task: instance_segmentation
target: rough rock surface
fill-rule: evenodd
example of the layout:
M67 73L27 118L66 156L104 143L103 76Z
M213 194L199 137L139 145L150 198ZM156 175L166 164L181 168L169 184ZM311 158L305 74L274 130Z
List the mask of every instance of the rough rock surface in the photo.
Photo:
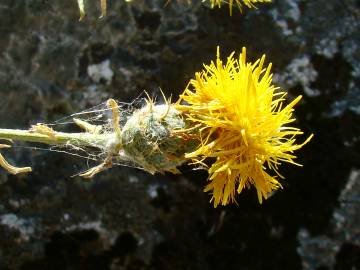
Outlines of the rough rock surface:
M298 154L303 167L282 166L284 189L259 206L253 189L238 197L238 205L214 208L208 203L209 195L201 192L207 177L205 172L183 168L184 175L152 176L133 168L117 167L96 177L91 183L73 175L86 168L86 161L63 154L20 147L5 153L8 159L19 165L33 165L34 173L13 177L0 170L0 269L252 269L318 269L360 269L359 211L360 121L360 3L354 0L285 0L259 6L258 10L247 10L242 14L236 11L229 17L227 8L210 10L206 4L154 0L126 2L109 0L109 15L98 21L99 9L97 0L87 1L88 17L78 23L77 1L1 0L0 7L0 127L25 128L36 122L49 122L96 105L111 97L127 102L137 97L145 90L160 97L160 88L168 95L177 96L197 70L214 58L217 44L223 56L234 50L238 52L245 45L252 60L265 53L273 63L276 83L289 91L290 97L301 94L305 97L297 109L298 124L307 134L314 133L316 137Z

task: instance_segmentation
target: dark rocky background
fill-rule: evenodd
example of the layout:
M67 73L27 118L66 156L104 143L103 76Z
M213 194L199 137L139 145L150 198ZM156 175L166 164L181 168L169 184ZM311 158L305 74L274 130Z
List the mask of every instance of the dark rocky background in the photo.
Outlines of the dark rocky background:
M315 133L314 140L297 153L304 168L283 165L281 169L286 178L283 182L284 188L260 206L253 189L238 196L238 205L214 208L208 203L209 195L201 192L207 177L205 172L182 168L183 175L150 175L137 169L117 167L103 173L90 182L72 176L86 167L86 162L63 154L19 148L6 151L5 155L13 164L33 166L34 173L12 177L0 169L0 269L170 269L242 269L257 270L264 269L349 270L360 269L360 27L360 3L354 0L285 0L259 6L259 10L247 10L242 14L235 10L231 18L226 7L213 10L198 2L190 4L180 2L156 0L126 2L113 0L108 3L109 15L99 21L99 0L88 0L86 21L80 22L76 1L18 0L0 0L0 127L27 128L35 122L49 122L98 104L110 97L129 102L145 90L160 97L160 88L169 96L179 94L196 71L215 57L216 46L220 45L224 57L234 50L239 52L245 44L252 61L265 53L273 63L276 83L289 91L290 98L300 94L304 97L296 112L297 123L307 134Z

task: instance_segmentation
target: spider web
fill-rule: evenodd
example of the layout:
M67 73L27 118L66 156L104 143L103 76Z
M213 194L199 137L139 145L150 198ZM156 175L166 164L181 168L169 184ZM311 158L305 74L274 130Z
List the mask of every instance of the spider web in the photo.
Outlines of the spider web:
M101 127L99 134L108 134L114 132L112 110L105 101L97 105L79 112L74 113L49 123L44 123L47 127L51 128L55 131L64 132L72 132L77 133L84 132L86 131L77 125L75 119L83 121L94 126ZM109 153L107 148L90 147L79 144L65 143L67 144L46 146L41 145L37 146L28 146L20 144L13 145L13 148L20 148L34 150L40 150L46 152L56 152L77 157L86 161L86 166L88 169L104 161ZM145 105L147 99L144 91L135 99L131 103L116 101L120 119L119 124L122 129L129 117L133 114L135 110L139 109ZM114 157L112 164L128 167L142 169L125 156L120 153ZM76 176L82 172L79 172L72 176Z

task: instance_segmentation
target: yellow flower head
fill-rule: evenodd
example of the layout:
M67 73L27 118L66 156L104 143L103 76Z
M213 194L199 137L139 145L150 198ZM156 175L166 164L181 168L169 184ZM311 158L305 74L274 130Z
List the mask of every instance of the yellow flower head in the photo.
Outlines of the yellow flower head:
M232 15L232 8L235 3L241 12L243 5L247 6L249 8L256 8L255 4L260 3L266 2L270 2L273 0L231 0L227 1L223 0L210 0L210 3L212 8L216 6L221 7L222 3L227 3L229 6L230 11L230 15Z
M246 187L255 186L259 202L267 198L272 191L282 187L276 177L282 177L277 170L281 162L286 162L295 164L293 152L301 147L311 139L312 135L302 144L295 144L295 137L303 133L297 128L288 125L296 120L292 115L294 106L300 101L301 95L285 106L284 104L286 93L281 91L272 84L271 64L264 68L265 55L254 63L246 63L246 48L242 49L239 59L234 58L234 52L229 56L225 65L220 59L218 47L216 62L209 65L204 65L204 70L196 74L196 78L190 81L189 85L180 98L177 109L183 112L188 120L198 126L200 146L195 151L186 155L187 158L191 158L195 163L202 164L206 158L214 158L214 162L208 170L209 174L209 182L204 191L212 191L212 200L215 207L220 204L225 205L235 200L235 192L239 193ZM270 175L270 171L275 172L275 176ZM180 104L182 100L186 104Z

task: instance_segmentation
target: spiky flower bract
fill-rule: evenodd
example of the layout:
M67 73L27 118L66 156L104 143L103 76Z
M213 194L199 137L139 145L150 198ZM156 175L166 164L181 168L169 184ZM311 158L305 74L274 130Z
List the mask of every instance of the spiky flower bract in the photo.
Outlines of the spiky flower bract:
M235 4L239 9L241 12L243 5L244 5L248 7L249 8L256 8L255 4L259 3L270 2L273 0L231 0L227 1L223 0L210 0L210 3L212 8L216 6L217 6L220 8L223 3L227 3L229 5L230 15L232 15L232 9Z
M196 150L186 155L187 158L191 158L195 163L202 164L205 159L214 158L214 163L208 168L209 182L204 191L212 191L212 200L215 207L220 204L225 205L235 200L235 192L239 193L246 187L255 186L259 202L267 198L272 191L282 187L277 178L281 176L278 171L278 166L283 162L295 164L293 152L301 147L310 140L312 135L303 144L295 144L295 136L302 134L300 129L288 125L296 120L293 116L293 107L300 101L301 95L285 106L284 104L286 93L280 90L272 84L271 64L264 68L265 55L254 63L246 63L246 49L243 48L239 58L234 58L234 52L229 56L225 64L221 61L218 47L217 59L209 65L204 65L204 70L196 75L195 79L191 80L187 88L180 97L177 108L186 115L186 119L198 127L200 145ZM275 176L270 175L270 171L274 172Z

